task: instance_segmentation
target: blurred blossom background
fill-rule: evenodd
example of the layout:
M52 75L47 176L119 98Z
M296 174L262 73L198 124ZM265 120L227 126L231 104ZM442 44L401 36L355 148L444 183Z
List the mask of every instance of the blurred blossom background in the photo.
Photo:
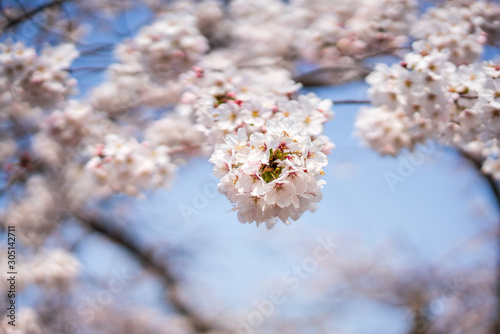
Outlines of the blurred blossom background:
M46 334L69 333L242 333L427 334L498 333L498 255L498 185L476 162L455 147L432 139L399 150L395 156L381 156L354 134L357 115L371 101L365 77L378 64L399 64L415 40L435 41L437 49L450 49L451 61L458 66L476 61L498 61L499 3L476 1L347 0L277 1L59 0L4 0L0 2L0 162L0 199L2 290L0 333ZM220 181L208 159L224 134L214 124L196 128L185 92L200 70L226 71L235 83L242 71L258 71L250 75L262 97L274 89L284 95L314 93L318 98L333 100L334 118L322 124L322 133L335 145L323 170L323 196L315 212L308 211L289 225L278 222L272 229L239 222L231 202L216 189ZM134 176L111 169L96 175L87 172L89 164L107 163L104 143L108 133L153 143L151 148L119 141L116 151L130 144L130 150L155 150L155 142L181 148L180 153L140 152L141 156L155 156L155 172ZM8 325L7 226L16 226L16 327ZM423 16L428 24L428 31L417 23ZM293 92L289 79L302 85ZM169 47L154 43L171 38ZM464 37L459 30L463 20L467 28ZM173 125L154 123L167 118ZM428 14L438 7L444 12Z

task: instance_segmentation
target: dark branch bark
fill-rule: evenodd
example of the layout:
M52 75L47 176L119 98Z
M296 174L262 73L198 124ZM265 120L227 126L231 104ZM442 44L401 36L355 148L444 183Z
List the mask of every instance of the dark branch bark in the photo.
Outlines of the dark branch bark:
M362 79L372 71L361 66L353 65L340 65L338 66L324 67L316 69L310 72L298 75L293 78L294 81L302 83L303 86L310 87L315 86L336 85L348 82Z
M46 10L51 8L60 6L64 3L69 2L74 0L55 0L42 5L31 10L25 12L21 15L19 17L7 20L7 23L2 27L2 31L5 31L14 28L18 25L26 21L31 19L38 14Z
M497 223L500 224L500 193L500 187L497 181L491 175L487 174L482 171L482 167L483 161L479 158L472 155L464 151L460 150L460 154L474 166L478 172L479 175L485 180L489 187L493 195L496 202L499 213L499 218ZM497 243L497 255L496 280L496 292L497 308L495 312L494 319L494 323L492 324L491 333L494 334L500 334L500 225L499 226L496 237Z
M198 333L206 333L219 329L204 319L203 319L186 304L179 295L179 285L177 279L173 273L167 261L159 261L152 256L151 252L140 248L133 240L120 230L113 227L111 223L96 215L85 215L77 213L75 215L78 220L93 231L96 232L125 249L131 255L143 265L146 269L155 274L161 279L167 288L169 301L176 311L181 315L187 318L194 330Z
M372 102L369 100L338 100L336 101L334 100L332 101L334 105L345 104L369 104Z
M472 163L472 164L476 169L480 175L487 183L491 190L493 194L499 210L500 212L500 189L498 184L495 179L491 175L487 174L482 171L482 167L483 161L467 152L461 150L460 153L465 159Z
M411 328L410 328L408 333L411 334L428 334L430 326L428 325L430 324L429 319L423 307L422 308L416 309L412 311L413 316L412 319L412 323Z

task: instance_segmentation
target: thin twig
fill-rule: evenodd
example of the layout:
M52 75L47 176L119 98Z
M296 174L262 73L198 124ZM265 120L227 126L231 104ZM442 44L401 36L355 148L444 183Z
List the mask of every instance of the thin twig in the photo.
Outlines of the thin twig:
M332 101L334 105L343 104L371 104L371 101L369 100L340 100L336 101L334 100Z
M341 72L345 72L350 70L354 70L359 72L365 75L371 74L371 70L360 66L354 65L338 65L336 66L322 67L303 74L298 75L294 79L294 81L300 82L304 81L304 79L316 76L322 74L330 72L336 73Z
M38 14L48 9L59 6L66 2L73 1L71 0L55 0L51 2L49 2L24 13L18 17L13 19L8 20L6 25L1 29L3 30L7 30L11 29L24 22L32 18Z
M84 66L86 67L68 68L65 70L70 73L71 73L83 71L103 71L109 69L106 67L100 67L88 66Z
M479 97L476 95L470 95L464 94L460 94L460 98L469 99L476 99Z

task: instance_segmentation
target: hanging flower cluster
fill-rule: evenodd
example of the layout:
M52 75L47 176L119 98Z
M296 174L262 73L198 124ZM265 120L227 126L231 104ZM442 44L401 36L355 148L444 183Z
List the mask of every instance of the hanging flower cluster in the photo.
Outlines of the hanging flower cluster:
M324 175L323 169L327 164L327 157L322 151L328 142L322 138L311 141L310 137L303 134L304 130L291 119L283 119L276 122L270 121L266 124L264 133L253 133L248 136L244 128L240 128L237 134L226 135L224 144L218 145L210 160L214 165L215 175L221 179L218 188L231 202L235 203L234 210L238 212L238 218L243 223L256 221L257 225L265 222L268 228L272 228L279 218L288 225L290 219L297 220L306 210L315 211L317 202L323 197L320 189L325 182L319 179Z
M290 79L286 72L271 68L265 70L266 72L252 70L244 71L231 70L221 71L196 68L191 72L186 74L184 79L188 88L184 94L176 112L194 117L196 126L208 139L208 151L215 151L210 159L215 165L215 175L220 178L219 189L235 206L240 222L265 222L269 228L273 226L278 218L287 223L289 219L297 220L307 209L313 211L321 196L320 188L322 184L318 179L327 160L322 150L326 152L333 147L327 138L320 136L323 131L323 124L333 117L330 100L322 100L312 93L296 97L296 91L301 87ZM275 81L262 80L271 76Z

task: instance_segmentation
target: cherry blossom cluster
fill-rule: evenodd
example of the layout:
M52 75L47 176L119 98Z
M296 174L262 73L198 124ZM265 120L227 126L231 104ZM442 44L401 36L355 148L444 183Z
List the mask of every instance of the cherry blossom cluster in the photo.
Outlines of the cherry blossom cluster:
M296 96L300 85L291 80L288 71L271 68L260 70L242 70L230 69L225 71L209 70L196 68L184 76L186 91L182 96L181 101L177 108L177 112L181 114L190 115L195 118L196 127L207 136L209 144L213 145L221 142L224 135L236 133L238 129L243 128L249 133L262 132L268 122L283 119L293 120L308 136L319 136L322 132L324 123L334 117L331 108L332 104L330 100L322 100L312 93L305 95Z
M374 53L395 49L407 41L407 34L416 16L416 0L398 0L370 1L366 0L350 1L337 1L333 7L328 0L315 0L311 1L295 0L287 3L277 0L265 0L251 1L237 0L229 2L227 16L214 1L206 1L190 6L190 11L204 22L200 28L213 44L226 46L212 51L208 58L215 58L219 64L224 63L228 66L253 66L265 64L278 65L292 69L297 58L301 57L311 62L327 66L337 66L341 64L351 64ZM204 8L209 9L206 19Z
M198 28L209 41L213 48L208 56L202 63L205 68L208 60L212 66L215 62L218 68L241 66L260 66L264 64L285 66L290 64L296 54L293 50L293 44L296 33L295 29L289 29L303 26L301 18L294 15L292 7L279 0L263 0L249 1L239 0L228 2L224 9L220 1L208 0L200 2L177 2L176 8L188 11L198 18Z
M493 1L485 1L463 0L465 4L472 11L473 23L486 33L487 40L487 44L492 45L496 45L500 37L500 6L497 2Z
M156 77L163 75L169 77L177 75L187 70L195 63L199 60L201 55L208 51L208 46L206 38L200 33L197 27L197 18L185 12L179 12L171 13L167 12L156 19L154 23L141 29L137 35L127 43L120 45L117 51L117 55L120 60L124 62L138 62L150 73Z
M18 262L18 271L24 274L17 276L16 285L16 293L27 288L36 286L47 291L67 291L72 287L81 268L80 262L69 252L61 248L54 248L56 249L43 250L33 256L27 257L19 254L20 258ZM10 318L6 317L0 323L0 332L10 334L33 334L42 333L37 313L31 308L22 307L18 309L19 315L23 320L19 322L15 321L13 326ZM5 296L12 293L10 286L10 282L3 279L0 283L0 293ZM7 252L0 254L0 259L7 264Z
M435 50L430 45L423 42L417 42L413 45L415 52L409 53L401 63L390 66L383 64L378 64L375 69L365 80L371 85L368 91L372 103L376 108L363 109L355 124L358 133L368 145L383 154L397 155L402 148L406 147L412 149L416 143L422 142L431 135L439 123L447 121L452 103L451 96L447 93L448 75L454 71L455 66L448 61L448 53Z
M450 55L447 50L439 51L424 42L415 42L413 52L408 54L402 62L391 66L383 65L377 66L374 72L367 77L367 81L371 86L369 93L375 107L362 110L356 122L357 133L366 144L382 154L396 155L404 148L413 149L417 143L422 143L429 139L437 140L445 145L452 145L486 159L483 170L500 178L500 171L498 137L500 133L500 65L490 62L476 63L469 65L456 66L448 60Z
M486 33L480 28L481 19L469 6L456 6L450 5L439 8L430 8L412 28L412 35L418 39L426 41L435 47L439 50L448 49L450 53L449 60L457 65L470 63L476 60L483 50L483 45L487 40ZM485 4L483 1L479 3Z
M28 308L21 308L19 311L19 318L24 319L22 322L16 323L15 327L8 323L10 319L7 317L2 317L4 318L0 324L0 330L2 330L2 333L9 334L29 334L27 333L37 334L42 333L42 322L37 313L34 309Z
M317 202L321 199L322 195L320 189L325 182L319 179L324 175L323 169L327 164L327 157L322 151L329 142L324 137L312 141L310 136L304 134L303 128L291 119L282 119L276 122L270 121L266 123L264 132L255 132L248 135L244 128L240 128L236 134L228 134L224 139L226 143L218 145L210 160L214 165L215 175L221 179L218 188L234 205L234 211L238 211L238 219L243 223L256 221L257 225L265 222L268 228L272 228L279 218L288 225L289 219L296 220L306 211L315 211Z
M205 142L205 136L199 131L195 127L190 119L185 116L174 114L170 114L165 117L151 123L145 130L145 140L153 145L160 145L169 146L172 158L175 163L183 163L186 157L201 155L201 149Z
M0 215L1 220L5 223L5 226L16 226L19 231L18 236L19 240L27 245L41 246L46 236L54 226L57 216L57 211L55 203L57 202L56 193L51 189L47 179L39 175L34 175L27 180L26 188L21 199L11 202L7 210Z
M12 43L9 39L5 44L0 43L0 110L6 110L0 117L4 117L9 114L21 118L39 115L42 109L56 106L64 102L66 98L76 90L76 80L70 76L67 70L72 62L79 54L74 45L70 44L64 44L54 47L47 46L43 48L39 56L33 47L27 47L21 42Z
M92 172L100 184L105 185L116 192L122 192L131 195L136 195L147 190L158 187L165 186L172 177L175 171L176 167L171 161L168 146L154 146L147 142L138 142L135 138L125 139L119 136L110 134L106 136L104 144L100 144L95 147L93 157L86 163L86 168Z
M69 100L67 103L47 114L42 117L39 126L39 131L33 136L31 144L34 158L43 163L56 167L63 165L68 161L75 160L80 164L85 155L84 151L87 146L103 142L105 136L110 133L114 133L118 132L118 125L111 120L102 112L97 111L89 104L83 101ZM68 166L70 170L75 166Z
M283 2L278 0L267 1L263 0L251 1L237 0L231 2L229 8L231 40L232 39L231 47L235 50L238 57L245 63L255 63L256 59L261 61L265 59L277 62L286 59L290 54L292 50L291 48L295 37L295 31L287 27L300 25L299 18L294 16L291 7Z
M38 254L34 257L26 262L26 261L21 264L23 272L27 273L26 277L22 277L20 284L25 287L28 284L33 284L50 288L65 289L69 288L72 282L77 275L81 267L81 265L77 259L70 253L60 248Z
M333 66L354 64L358 59L395 49L407 42L407 36L411 25L416 19L416 0L392 0L376 1L358 0L356 1L340 1L333 6L327 1L313 1L312 5L307 1L295 1L295 6L311 20L306 29L299 31L297 48L303 57L312 62L325 66Z
M246 70L230 69L223 71L196 67L183 76L185 90L175 113L192 118L196 128L208 139L205 143L206 152L214 152L210 160L215 164L216 176L221 178L219 189L235 206L240 221L266 223L269 228L273 226L278 218L285 222L289 219L297 219L307 210L315 211L315 203L321 199L320 187L324 184L319 178L326 163L325 153L334 146L321 135L324 123L333 117L331 100L322 100L312 93L296 97L300 85L291 80L289 72L271 67L258 70Z
M98 117L90 105L75 100L71 100L66 104L62 110L55 110L46 117L43 124L47 133L55 140L62 145L74 147L81 143L84 138L89 136L92 132L97 130L97 123L104 121Z
M98 109L110 112L122 112L143 104L155 107L165 105L176 101L179 88L175 80L178 75L193 66L208 49L207 39L198 30L196 17L185 11L165 12L151 25L142 28L134 38L116 47L116 55L119 62L109 67L108 74L110 80L102 84L99 88L95 89L92 98L93 104Z

